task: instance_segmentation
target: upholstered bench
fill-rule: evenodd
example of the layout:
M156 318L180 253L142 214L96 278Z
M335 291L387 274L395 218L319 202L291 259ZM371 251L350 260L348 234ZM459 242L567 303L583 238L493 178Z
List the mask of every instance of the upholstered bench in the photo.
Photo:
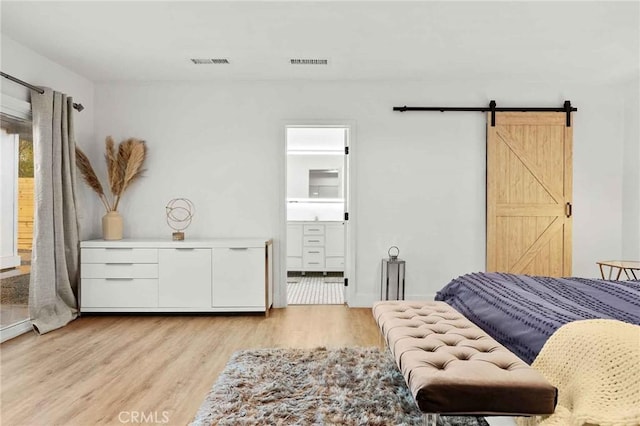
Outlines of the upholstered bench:
M425 415L425 421L434 421L438 414L509 415L537 415L554 413L558 390L545 380L541 374L525 363L446 303L438 302L382 301L373 305L373 314L383 336L419 408Z

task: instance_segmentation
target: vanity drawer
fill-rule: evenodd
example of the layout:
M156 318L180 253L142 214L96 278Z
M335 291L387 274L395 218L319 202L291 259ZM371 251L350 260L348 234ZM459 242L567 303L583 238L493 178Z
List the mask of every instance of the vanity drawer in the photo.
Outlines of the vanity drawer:
M324 236L319 235L317 236L304 236L303 239L303 245L306 246L324 246Z
M319 258L324 259L324 248L322 247L304 247L303 250L303 258L307 259L308 258Z
M158 264L152 263L88 263L81 266L81 279L94 278L158 278Z
M307 259L305 258L303 262L303 267L308 270L320 270L324 269L324 259Z
M324 235L325 231L325 229L324 225L315 225L305 224L303 227L303 231L304 235Z
M111 278L109 279L83 279L81 283L81 306L84 308L158 308L158 279L141 279Z
M305 247L303 250L303 268L319 269L324 268L324 248L318 247Z
M158 249L135 248L83 248L81 252L81 263L153 263L158 263Z

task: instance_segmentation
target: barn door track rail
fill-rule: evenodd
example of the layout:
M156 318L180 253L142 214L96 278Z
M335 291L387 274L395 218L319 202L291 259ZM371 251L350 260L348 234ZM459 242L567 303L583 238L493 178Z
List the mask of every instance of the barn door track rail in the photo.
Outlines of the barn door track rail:
M393 111L407 112L408 111L438 111L442 112L453 111L463 111L467 112L471 111L484 112L491 112L491 126L495 128L495 112L566 112L566 126L571 128L571 112L577 111L577 108L573 107L570 101L566 100L562 107L496 107L496 100L491 100L488 107L410 107L406 106L398 107L393 107Z

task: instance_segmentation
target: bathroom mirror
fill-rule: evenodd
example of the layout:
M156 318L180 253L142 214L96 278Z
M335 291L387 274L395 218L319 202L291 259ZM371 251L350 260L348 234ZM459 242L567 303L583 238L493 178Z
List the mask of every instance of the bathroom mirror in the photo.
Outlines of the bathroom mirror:
M339 169L309 169L309 189L308 194L309 198L340 198L340 188Z
M287 198L298 202L308 200L315 202L335 201L343 198L343 171L344 155L336 155L318 154L314 155L302 154L287 154Z

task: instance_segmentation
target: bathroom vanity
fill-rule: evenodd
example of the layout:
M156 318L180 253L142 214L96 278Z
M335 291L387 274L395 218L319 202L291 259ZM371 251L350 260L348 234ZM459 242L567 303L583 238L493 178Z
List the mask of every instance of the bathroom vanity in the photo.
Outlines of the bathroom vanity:
M287 271L314 272L344 272L345 244L344 238L345 230L343 221L289 221L287 225Z

